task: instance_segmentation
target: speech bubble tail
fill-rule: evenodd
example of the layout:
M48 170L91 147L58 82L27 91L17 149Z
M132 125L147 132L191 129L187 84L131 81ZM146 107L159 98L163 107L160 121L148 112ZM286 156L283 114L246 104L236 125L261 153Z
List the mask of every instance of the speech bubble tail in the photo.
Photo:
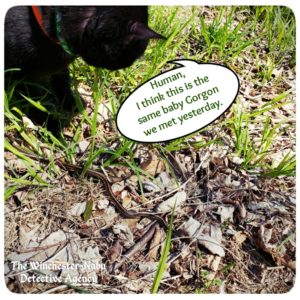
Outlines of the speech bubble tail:
M191 67L199 64L195 61L186 59L178 59L174 60L168 61L168 63L178 65L184 67Z

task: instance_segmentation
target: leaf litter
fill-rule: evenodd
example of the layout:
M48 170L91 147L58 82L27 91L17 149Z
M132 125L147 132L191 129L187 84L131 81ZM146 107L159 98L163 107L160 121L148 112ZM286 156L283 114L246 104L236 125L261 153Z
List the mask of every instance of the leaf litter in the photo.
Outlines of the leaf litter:
M144 195L140 197L141 191L138 177L133 175L128 179L112 185L113 191L126 208L168 213L176 203L173 225L183 236L173 238L168 259L168 267L163 276L160 293L193 293L198 290L213 293L285 293L294 286L295 272L295 177L260 177L261 169L247 170L241 168L245 160L233 152L233 140L228 137L228 132L222 132L222 118L202 132L188 139L187 147L171 153L177 162L172 164L181 178L174 176L175 171L162 157L158 151L146 145L136 145L135 158L141 158L143 153L151 153L152 159L141 178ZM70 175L57 167L59 172L49 187L35 187L17 191L5 202L5 281L10 291L26 293L56 292L67 293L81 292L104 293L149 293L165 239L165 232L159 227L151 227L151 222L145 218L134 220L124 220L110 203L103 193L103 188L99 182ZM245 111L258 109L283 92L290 91L285 100L288 104L264 113L264 117L269 116L273 126L287 117L287 123L281 127L283 133L272 144L264 161L277 166L287 152L295 153L295 69L288 68L288 61L283 61L282 65L273 71L271 80L265 84L261 83L254 69L253 57L247 52L232 62L232 67L236 69L241 80L241 88L238 101ZM33 283L21 281L21 274L34 274L28 263L37 261L51 265L55 269L41 271L63 279L60 283ZM111 115L110 102L99 104L98 115L98 129L109 137L117 135L113 127L108 126ZM6 150L5 155L6 173L11 174L11 169L21 176L28 170L26 164ZM77 153L82 158L89 150L90 140L86 139L91 131L90 125L84 123ZM87 114L92 116L94 106L90 88L81 83L78 90L84 100ZM54 265L78 264L82 266L84 262L93 262L99 267L94 270L82 267L56 271ZM263 133L263 126L259 122L249 128L251 138L258 143ZM65 278L78 278L80 275L96 279L94 283L72 283ZM202 149L191 145L207 141L220 139L222 144L214 143ZM14 260L28 265L25 270L16 269L13 264ZM28 130L36 129L30 120L24 116L23 120ZM70 128L65 128L64 136L72 138L74 134ZM264 65L262 48L257 47L260 63ZM85 220L84 216L88 202L93 203ZM203 13L214 17L213 11L205 8ZM80 125L80 117L76 116L73 124ZM6 188L11 185L6 178ZM40 173L46 168L41 165Z

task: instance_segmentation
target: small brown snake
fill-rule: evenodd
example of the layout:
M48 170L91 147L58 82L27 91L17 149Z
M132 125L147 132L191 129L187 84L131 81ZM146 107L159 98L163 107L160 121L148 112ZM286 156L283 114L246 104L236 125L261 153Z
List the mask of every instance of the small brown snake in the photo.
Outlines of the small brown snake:
M115 196L111 188L110 182L107 179L103 173L96 171L92 170L88 170L84 173L89 176L100 179L104 186L106 194L110 199L112 204L120 214L123 217L129 219L134 219L144 217L158 222L164 229L168 230L168 225L164 219L158 215L154 213L146 212L138 212L130 210L125 209L120 203ZM68 171L83 172L83 168L64 162L59 159L56 159L57 164L62 167L68 170ZM35 155L19 149L18 150L27 156L35 160L40 161L44 163L50 163L50 160L46 158L42 158Z

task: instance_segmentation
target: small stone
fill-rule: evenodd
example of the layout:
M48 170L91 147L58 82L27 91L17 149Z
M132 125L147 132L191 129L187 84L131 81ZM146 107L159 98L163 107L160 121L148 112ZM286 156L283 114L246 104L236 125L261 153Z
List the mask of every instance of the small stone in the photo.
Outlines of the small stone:
M86 140L82 140L84 141L79 142L78 147L79 153L82 154L86 152L90 144L90 142Z

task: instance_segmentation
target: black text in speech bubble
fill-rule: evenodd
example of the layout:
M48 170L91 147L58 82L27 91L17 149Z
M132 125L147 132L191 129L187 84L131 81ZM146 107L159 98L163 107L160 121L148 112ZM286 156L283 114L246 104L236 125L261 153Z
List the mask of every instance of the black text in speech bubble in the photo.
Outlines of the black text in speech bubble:
M154 77L141 85L130 94L121 106L117 115L117 125L118 129L123 135L132 140L140 142L151 143L167 141L185 136L197 131L211 123L223 114L231 105L237 96L239 89L239 80L237 75L230 69L221 65L209 63L197 63L196 61L183 59L169 62L181 66L172 69Z

